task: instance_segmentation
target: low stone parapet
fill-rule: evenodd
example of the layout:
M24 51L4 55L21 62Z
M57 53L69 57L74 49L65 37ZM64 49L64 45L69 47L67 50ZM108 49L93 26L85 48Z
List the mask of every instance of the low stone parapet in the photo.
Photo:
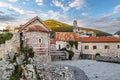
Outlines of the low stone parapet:
M95 60L100 61L109 62L116 63L120 63L120 57L114 57L102 56L97 56L95 59Z

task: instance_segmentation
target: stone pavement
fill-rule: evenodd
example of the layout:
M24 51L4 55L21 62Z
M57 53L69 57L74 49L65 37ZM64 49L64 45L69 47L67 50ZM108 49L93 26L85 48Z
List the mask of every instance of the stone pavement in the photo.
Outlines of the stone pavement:
M60 65L62 64L53 63L52 64L56 65L67 66L69 69L73 71L74 76L75 80L89 80L85 73L84 72L84 71L76 67L68 65L62 65L64 64Z

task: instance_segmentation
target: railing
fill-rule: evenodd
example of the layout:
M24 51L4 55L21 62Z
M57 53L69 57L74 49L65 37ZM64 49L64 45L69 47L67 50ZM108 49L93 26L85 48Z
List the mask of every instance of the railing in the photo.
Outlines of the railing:
M59 60L64 59L68 59L69 55L70 54L66 51L50 51L51 58L54 60L55 59Z

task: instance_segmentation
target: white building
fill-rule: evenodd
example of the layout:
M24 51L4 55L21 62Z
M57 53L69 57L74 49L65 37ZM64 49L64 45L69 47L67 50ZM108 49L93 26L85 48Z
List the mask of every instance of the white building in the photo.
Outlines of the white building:
M107 56L116 57L116 56L120 57L120 38L112 37L84 37L76 36L74 33L70 32L56 32L55 40L54 44L55 42L56 49L60 49L66 47L67 47L68 43L68 41L72 40L73 41L77 41L78 43L78 50L77 48L76 50L74 45L72 49L74 51L76 55L80 55L80 53L91 55L95 56L95 55L99 53L101 56Z

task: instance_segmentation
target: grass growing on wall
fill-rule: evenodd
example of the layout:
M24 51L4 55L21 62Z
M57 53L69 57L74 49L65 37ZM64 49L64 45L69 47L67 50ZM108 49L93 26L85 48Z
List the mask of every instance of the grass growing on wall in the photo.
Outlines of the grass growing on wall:
M13 34L9 32L5 33L0 33L0 44L4 44L6 40L10 40L12 38Z

